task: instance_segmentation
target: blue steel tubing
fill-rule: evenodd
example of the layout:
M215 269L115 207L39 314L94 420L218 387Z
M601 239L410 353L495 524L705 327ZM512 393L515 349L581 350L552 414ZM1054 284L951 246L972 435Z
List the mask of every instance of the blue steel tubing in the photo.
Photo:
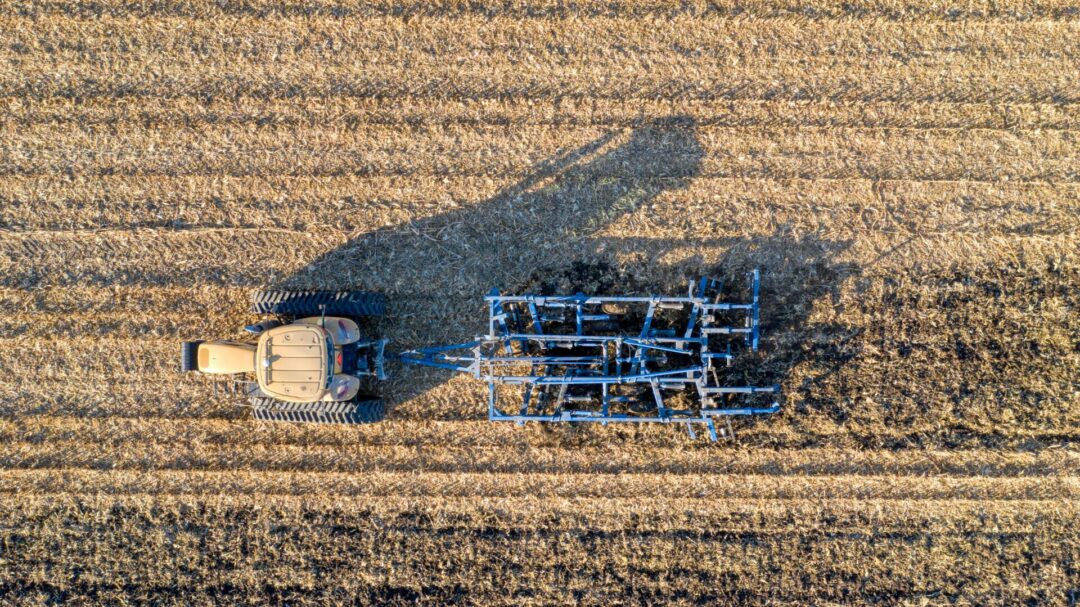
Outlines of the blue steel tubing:
M738 358L730 349L733 339L755 352L760 339L760 273L756 269L750 273L750 302L720 301L722 282L707 278L691 283L689 297L609 297L580 294L567 296L501 295L494 289L484 299L489 311L488 334L466 343L424 348L400 354L397 358L407 364L448 369L468 373L489 384L488 412L490 420L515 422L674 423L685 424L690 435L694 436L692 424L704 424L711 439L716 440L715 418L722 417L769 414L780 410L780 386L723 386L711 361ZM524 386L520 414L501 411L496 387L501 384ZM643 312L636 329L628 325L634 316L611 310L605 304L638 305ZM664 401L682 389L691 387L689 408L670 409ZM617 334L594 334L594 322L624 320ZM743 316L743 326L718 326L714 311ZM731 402L735 399L773 394L772 404L765 406ZM597 349L595 355L584 355L580 348ZM710 345L718 345L727 352L710 351ZM684 398L678 406L688 407Z
M760 280L760 274L759 270L755 268L752 272L752 317L751 321L753 330L751 340L751 350L756 352L758 350L760 333L759 324L759 302Z

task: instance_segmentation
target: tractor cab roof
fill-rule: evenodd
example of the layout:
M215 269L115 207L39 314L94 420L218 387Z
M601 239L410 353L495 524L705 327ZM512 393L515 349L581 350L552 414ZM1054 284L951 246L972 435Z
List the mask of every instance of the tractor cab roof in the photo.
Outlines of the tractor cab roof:
M321 399L324 395L329 382L330 348L326 331L320 327L308 324L292 324L270 330L262 334L259 341L255 359L256 375L260 389L269 396L292 402L311 402Z

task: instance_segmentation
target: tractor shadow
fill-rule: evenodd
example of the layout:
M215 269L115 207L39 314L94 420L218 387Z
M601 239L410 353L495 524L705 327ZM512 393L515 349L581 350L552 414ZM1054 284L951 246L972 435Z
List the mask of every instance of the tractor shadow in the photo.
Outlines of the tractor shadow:
M325 254L294 273L273 282L273 288L377 291L387 296L389 315L370 326L373 331L390 339L389 350L397 352L415 347L465 342L486 331L487 318L482 298L494 286L505 292L522 289L539 268L555 269L596 262L606 238L597 234L607 226L644 206L663 192L684 187L700 172L703 154L691 118L677 117L647 122L629 132L610 132L584 145L538 164L518 183L481 202L366 233ZM407 367L391 362L392 379L376 388L390 407L420 395L450 379L451 372Z

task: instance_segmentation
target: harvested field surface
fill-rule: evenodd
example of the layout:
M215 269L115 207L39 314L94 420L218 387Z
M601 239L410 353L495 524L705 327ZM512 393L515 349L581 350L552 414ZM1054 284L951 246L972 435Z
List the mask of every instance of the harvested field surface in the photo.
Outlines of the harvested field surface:
M217 0L12 0L0 4L0 605L268 604L683 605L1079 605L1080 576L1080 7L1062 0L653 2L646 0L540 2ZM388 295L389 315L378 327L396 349L467 340L484 329L483 293L548 287L615 294L681 291L687 279L704 273L732 280L756 265L763 273L763 351L731 370L737 381L782 384L786 400L779 415L738 422L736 443L693 442L678 427L524 427L487 423L482 385L434 371L400 370L382 389L390 409L385 422L357 427L262 424L204 379L178 373L180 340L240 336L251 290L265 286L378 290Z

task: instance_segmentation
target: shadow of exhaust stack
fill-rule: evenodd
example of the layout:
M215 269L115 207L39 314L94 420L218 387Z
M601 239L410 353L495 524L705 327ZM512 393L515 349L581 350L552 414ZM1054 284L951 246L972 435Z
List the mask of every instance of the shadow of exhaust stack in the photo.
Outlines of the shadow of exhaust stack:
M602 240L593 234L627 214L635 211L666 190L682 188L699 172L703 152L697 141L692 119L682 117L650 122L631 131L625 139L618 133L607 133L586 144L538 164L520 182L479 203L464 208L368 232L323 255L278 283L274 288L343 290L360 289L386 293L388 297L422 295L434 301L452 295L474 298L496 285L510 286L523 283L536 268L556 263L567 266L580 257L585 241Z

